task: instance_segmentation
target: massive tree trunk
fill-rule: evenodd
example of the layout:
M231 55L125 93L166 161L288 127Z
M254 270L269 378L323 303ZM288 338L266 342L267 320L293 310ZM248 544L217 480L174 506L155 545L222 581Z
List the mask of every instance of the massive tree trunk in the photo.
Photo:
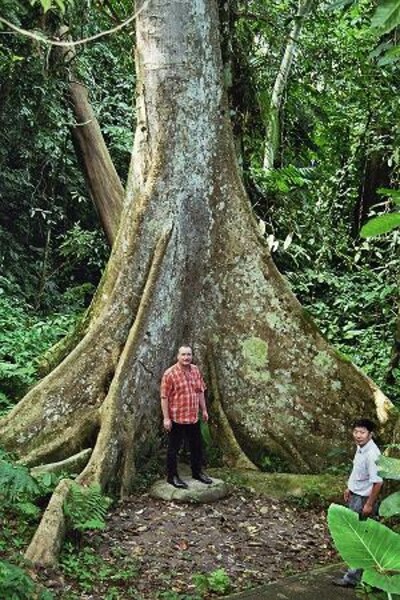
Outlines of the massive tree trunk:
M144 7L137 21L138 119L134 152L125 205L110 260L93 303L86 335L60 365L33 389L0 424L1 445L18 453L24 463L32 466L66 459L86 448L94 449L78 480L86 484L95 482L125 494L131 489L137 457L144 442L156 434L160 421L158 388L162 371L173 362L177 347L184 342L191 344L209 383L211 411L214 416L222 450L231 462L249 467L263 454L278 456L296 471L311 472L324 468L329 460L329 451L346 445L348 421L358 414L387 420L391 405L369 379L330 347L301 308L270 258L266 244L260 236L236 167L228 109L223 88L216 0L154 0ZM62 499L69 489L66 482L61 483L27 553L30 560L46 563L54 562L62 532Z

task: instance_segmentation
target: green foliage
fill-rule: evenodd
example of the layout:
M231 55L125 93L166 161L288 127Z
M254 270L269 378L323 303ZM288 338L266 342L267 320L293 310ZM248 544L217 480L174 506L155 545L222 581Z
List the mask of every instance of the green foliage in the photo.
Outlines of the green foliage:
M24 570L16 566L5 561L0 561L0 597L6 600L53 600L54 596L49 591L41 589L28 575Z
M390 495L384 499L381 503L379 509L379 515L385 518L389 518L400 514L400 492L397 492Z
M95 582L108 579L111 575L113 571L112 567L108 566L93 548L85 547L81 552L77 553L76 548L68 543L62 554L60 563L63 571L66 575L74 578L79 584L80 588L86 592L92 591Z
M213 439L209 425L205 422L201 421L200 426L201 434L206 458L207 456L207 464L213 467L219 466L221 465L222 457L221 450L217 442Z
M79 553L73 544L67 543L63 548L60 559L60 566L65 576L70 578L78 583L80 590L87 593L100 584L111 583L113 591L108 590L110 596L104 596L110 598L124 598L135 597L133 588L127 587L127 583L131 583L138 575L138 570L136 562L130 556L118 554L118 556L111 557L107 560L99 554L96 548L85 546ZM118 595L119 588L122 588L124 594Z
M387 213L389 214L380 215L373 218L368 221L362 228L360 232L360 236L364 238L373 237L387 233L399 227L400 227L400 213Z
M62 257L70 262L77 263L85 261L87 265L102 268L106 259L105 249L100 235L98 231L83 230L79 222L74 224L72 228L60 236L61 243L59 246L59 252Z
M352 360L387 391L396 401L396 387L390 388L385 382L390 356L390 352L397 315L396 299L397 287L395 278L396 260L372 271L365 267L355 268L347 272L336 270L305 268L288 273L290 281L317 324L330 342L332 342L342 355ZM361 252L370 253L372 248L364 248ZM362 310L360 310L360 298L362 298Z
M105 517L108 509L111 503L111 499L103 495L100 486L94 485L87 487L72 483L68 496L64 503L64 512L67 517L69 525L73 530L80 532L96 529L103 529L105 526Z
M363 568L363 581L388 593L400 593L400 536L385 526L371 519L360 520L358 514L345 507L333 504L328 511L328 525L336 546L342 557L351 568Z
M6 410L11 404L11 398L15 398L22 394L35 379L40 357L49 347L66 335L76 322L79 314L76 310L44 316L36 313L26 305L18 294L18 288L7 279L0 277L0 389L3 393L0 397L0 410ZM76 308L71 304L71 308Z
M224 569L220 568L213 571L207 574L197 574L193 575L193 581L196 587L196 590L201 594L205 594L213 592L219 595L226 595L231 590L232 584L230 578Z
M381 0L378 5L372 18L371 23L371 27L378 29L380 36L391 31L400 24L400 0Z
M6 460L0 458L0 495L6 498L12 502L25 498L34 498L40 495L41 490L36 480L31 476L28 468L21 465L11 463Z
M15 515L17 518L27 522L37 522L41 513L40 502L51 494L58 482L60 477L53 474L45 474L35 478L30 473L29 469L22 465L16 463L10 455L0 449L0 501L1 511L10 516Z
M385 479L400 480L400 459L393 458L381 455L377 461L379 475Z

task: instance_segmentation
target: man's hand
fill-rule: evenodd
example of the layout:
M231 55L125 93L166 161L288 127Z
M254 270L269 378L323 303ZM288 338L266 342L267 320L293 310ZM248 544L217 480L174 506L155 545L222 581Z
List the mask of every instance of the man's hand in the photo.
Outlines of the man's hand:
M204 422L208 422L209 418L209 417L208 413L206 409L203 409L202 412L202 419Z
M164 418L163 423L164 428L167 432L171 431L172 427L172 422L170 418Z
M367 501L362 510L362 514L367 517L371 516L373 512L373 506L368 502Z
M343 497L345 502L348 503L350 498L350 491L351 490L347 489L344 492Z

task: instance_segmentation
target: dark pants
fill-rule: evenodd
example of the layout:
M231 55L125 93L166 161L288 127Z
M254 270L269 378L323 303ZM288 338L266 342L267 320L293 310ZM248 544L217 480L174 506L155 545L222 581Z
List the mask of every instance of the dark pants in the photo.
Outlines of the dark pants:
M350 493L348 504L348 508L361 515L364 506L368 499L368 497ZM357 584L361 581L363 570L361 569L348 569L344 577L345 580L353 584ZM377 512L377 506L375 506L373 514L370 516L372 517L376 516Z
M200 422L192 424L179 424L172 421L172 428L169 434L167 457L167 473L168 479L172 478L178 474L177 469L177 455L182 445L183 439L187 440L190 452L191 467L193 476L199 475L202 467L202 445L200 427Z

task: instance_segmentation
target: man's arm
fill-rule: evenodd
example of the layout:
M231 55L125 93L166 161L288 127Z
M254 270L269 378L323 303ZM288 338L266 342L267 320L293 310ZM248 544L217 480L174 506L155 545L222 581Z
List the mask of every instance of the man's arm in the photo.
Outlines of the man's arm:
M172 428L172 422L170 417L169 408L169 397L171 390L171 382L170 378L167 373L164 373L161 382L160 397L161 395L161 408L163 416L163 425L165 430L169 432Z
M204 421L207 422L209 418L207 409L205 397L205 393L204 392L200 392L199 397L199 404L201 409L203 422Z
M172 427L172 422L170 418L169 411L169 405L168 398L163 396L161 396L161 408L163 416L163 424L164 428L166 431L170 431Z
M372 489L367 501L364 506L362 512L363 516L369 516L373 513L375 505L383 484L382 482L377 482L373 484Z

